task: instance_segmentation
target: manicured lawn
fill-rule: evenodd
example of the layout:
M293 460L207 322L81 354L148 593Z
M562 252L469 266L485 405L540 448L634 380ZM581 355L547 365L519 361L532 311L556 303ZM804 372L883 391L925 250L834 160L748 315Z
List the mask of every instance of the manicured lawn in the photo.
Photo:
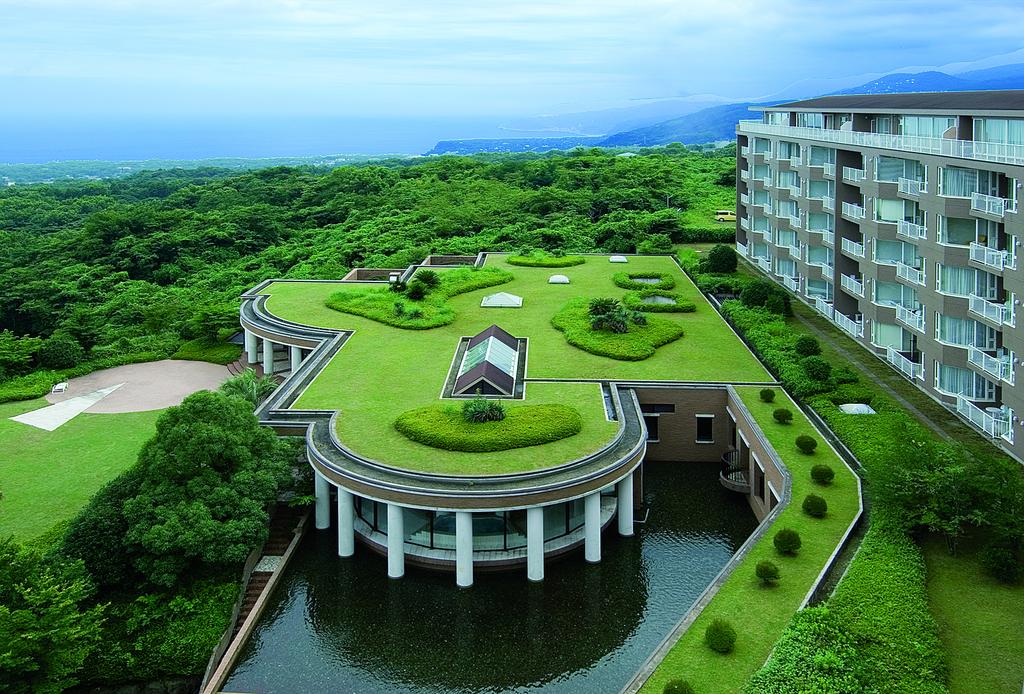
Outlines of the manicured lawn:
M757 387L738 387L741 398L792 475L792 500L771 528L754 546L697 619L668 654L643 687L642 692L660 694L666 682L674 678L686 679L698 692L736 692L763 663L856 515L858 507L857 477L848 470L783 391L778 389L775 403L767 404L760 401ZM716 654L704 644L704 630L714 618L723 618L731 622L738 634L735 650L727 655ZM803 546L794 558L777 554L772 542L775 532L782 528L792 528L800 534ZM757 562L768 558L780 567L781 577L777 585L770 588L762 587L754 572ZM823 496L829 504L828 515L822 520L803 514L801 503L809 492ZM821 487L810 480L810 467L820 463L829 464L837 474L831 486ZM796 448L794 441L799 434L808 434L819 440L819 446L813 455L805 455ZM779 407L787 407L795 413L792 425L780 425L773 420L772 411Z
M202 361L218 364L229 364L239 359L242 351L242 346L230 343L217 341L212 342L200 338L184 343L172 357L174 359Z
M948 554L944 540L930 536L923 544L928 572L927 588L931 610L939 625L941 638L946 648L950 692L954 694L995 693L1016 694L1020 692L1024 676L1024 638L1021 631L1024 620L1024 585L1008 586L997 581L983 572L973 548L964 541L954 557Z
M71 518L101 486L135 462L139 449L155 432L155 423L161 411L120 414L81 414L52 433L10 420L9 417L47 405L45 399L0 404L0 491L3 495L0 505L0 537L13 535L20 541L30 540L46 532L56 524Z
M360 454L389 464L437 472L476 474L536 469L565 462L597 450L614 435L617 425L606 421L599 387L592 383L527 383L527 404L564 403L577 407L584 419L583 430L577 436L541 446L485 454L445 453L410 441L393 429L393 421L405 411L437 402L460 338L476 334L495 322L516 336L529 338L527 378L715 381L724 382L766 382L771 377L669 257L633 257L627 265L610 264L605 257L588 257L584 265L555 270L512 266L501 256L489 256L488 264L511 271L516 279L495 289L484 289L451 298L457 316L451 324L428 330L404 330L329 309L324 302L344 285L317 283L275 283L269 287L268 309L282 318L315 326L355 330L354 335L300 398L296 406L339 410L338 433L342 441ZM626 291L615 286L611 275L622 270L633 272L669 272L678 280L675 291L698 305L695 313L658 315L679 324L686 331L683 338L659 348L652 358L629 363L591 354L568 345L563 334L550 325L551 317L572 297L622 296ZM523 296L525 305L518 309L481 309L480 298L495 290ZM548 285L550 274L568 274L571 285Z

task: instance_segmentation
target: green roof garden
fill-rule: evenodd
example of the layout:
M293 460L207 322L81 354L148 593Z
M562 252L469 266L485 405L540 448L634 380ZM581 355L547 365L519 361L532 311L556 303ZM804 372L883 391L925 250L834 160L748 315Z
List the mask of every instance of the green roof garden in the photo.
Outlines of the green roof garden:
M669 256L631 256L627 265L610 263L607 256L586 256L583 264L556 270L570 278L570 284L549 284L552 268L509 265L506 255L488 254L484 267L508 271L512 280L447 297L455 317L446 324L424 329L401 328L328 307L327 301L339 292L387 292L380 283L274 282L261 292L269 295L265 308L279 318L314 327L354 331L351 337L294 403L294 408L337 410L336 432L341 442L359 455L397 467L442 474L485 475L527 471L563 464L597 451L614 438L618 424L607 420L600 385L592 381L659 381L760 383L772 381L770 375ZM461 339L475 335L495 324L520 339L528 339L524 400L504 400L509 410L526 405L551 404L572 405L584 420L579 434L541 445L483 453L447 451L414 442L398 432L393 423L404 412L444 402L441 395ZM657 347L651 356L633 361L601 356L570 345L566 334L552 326L552 318L573 299L607 297L621 299L632 290L617 286L613 275L621 272L672 277L672 297L695 304L696 311L645 313L649 323L635 332L671 333L673 339ZM520 308L481 308L480 298L499 290L524 298ZM446 401L458 406L462 400Z

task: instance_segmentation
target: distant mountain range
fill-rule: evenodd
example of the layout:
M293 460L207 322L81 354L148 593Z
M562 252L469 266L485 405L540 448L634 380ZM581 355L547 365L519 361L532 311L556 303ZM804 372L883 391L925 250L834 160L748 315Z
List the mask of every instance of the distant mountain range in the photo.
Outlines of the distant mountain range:
M785 102L775 101L744 102L716 105L668 119L623 130L601 138L559 138L566 140L565 148L579 145L616 147L661 145L676 142L687 144L698 144L734 139L736 125L740 120L756 118L757 114L749 109L753 106L767 106ZM955 74L936 71L913 73L892 73L857 86L833 91L828 94L873 94L1011 89L1024 89L1024 62ZM489 151L542 151L564 147L539 145L536 139L530 138L530 149L515 149L517 139L499 140L462 140L459 153L464 154ZM631 115L636 118L648 117L658 111L650 109L644 112L615 113L625 121ZM589 114L571 114L565 118L579 120ZM436 148L429 153L443 153Z

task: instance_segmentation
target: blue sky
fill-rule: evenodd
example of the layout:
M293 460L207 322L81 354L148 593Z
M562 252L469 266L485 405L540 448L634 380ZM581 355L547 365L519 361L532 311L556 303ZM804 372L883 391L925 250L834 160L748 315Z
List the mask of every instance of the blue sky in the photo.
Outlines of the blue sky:
M0 107L7 117L33 117L40 114L141 116L209 114L391 116L507 116L574 111L622 105L636 99L709 93L741 99L772 94L799 80L879 73L912 66L920 68L975 61L1024 49L1024 14L1018 1L747 0L493 1L416 0L363 2L303 0L120 1L0 0ZM1024 62L1022 54L994 62Z

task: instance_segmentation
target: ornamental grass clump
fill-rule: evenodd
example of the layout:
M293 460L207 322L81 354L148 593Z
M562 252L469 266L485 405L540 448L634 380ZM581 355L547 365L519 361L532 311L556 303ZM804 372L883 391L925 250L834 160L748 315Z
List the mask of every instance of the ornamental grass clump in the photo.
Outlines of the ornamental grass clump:
M705 631L705 642L711 649L719 653L724 654L730 653L734 647L736 639L736 631L728 621L721 619L714 619L708 626Z
M773 538L773 544L778 552L785 555L793 555L797 553L802 543L799 534L793 529L785 528L778 531Z
M466 421L472 423L479 423L500 421L504 419L506 414L504 405L500 401L483 398L479 393L472 399L467 401L463 404L462 411L463 416Z
M827 513L827 503L823 497L813 494L809 494L804 498L802 505L803 511L814 518L824 518Z
M773 411L773 417L777 423L787 425L791 423L793 418L793 412L787 408L778 408Z
M760 579L763 585L768 586L774 585L778 580L780 576L780 572L778 566L773 562L769 560L763 560L757 563L755 572L758 579Z
M830 466L823 464L817 464L812 467L810 474L813 481L822 486L827 486L831 484L835 475L834 471Z
M759 391L760 400L765 403L770 403L774 402L776 395L775 389L766 388Z
M801 434L795 438L795 444L802 453L809 455L813 454L817 446L817 440L809 435Z

